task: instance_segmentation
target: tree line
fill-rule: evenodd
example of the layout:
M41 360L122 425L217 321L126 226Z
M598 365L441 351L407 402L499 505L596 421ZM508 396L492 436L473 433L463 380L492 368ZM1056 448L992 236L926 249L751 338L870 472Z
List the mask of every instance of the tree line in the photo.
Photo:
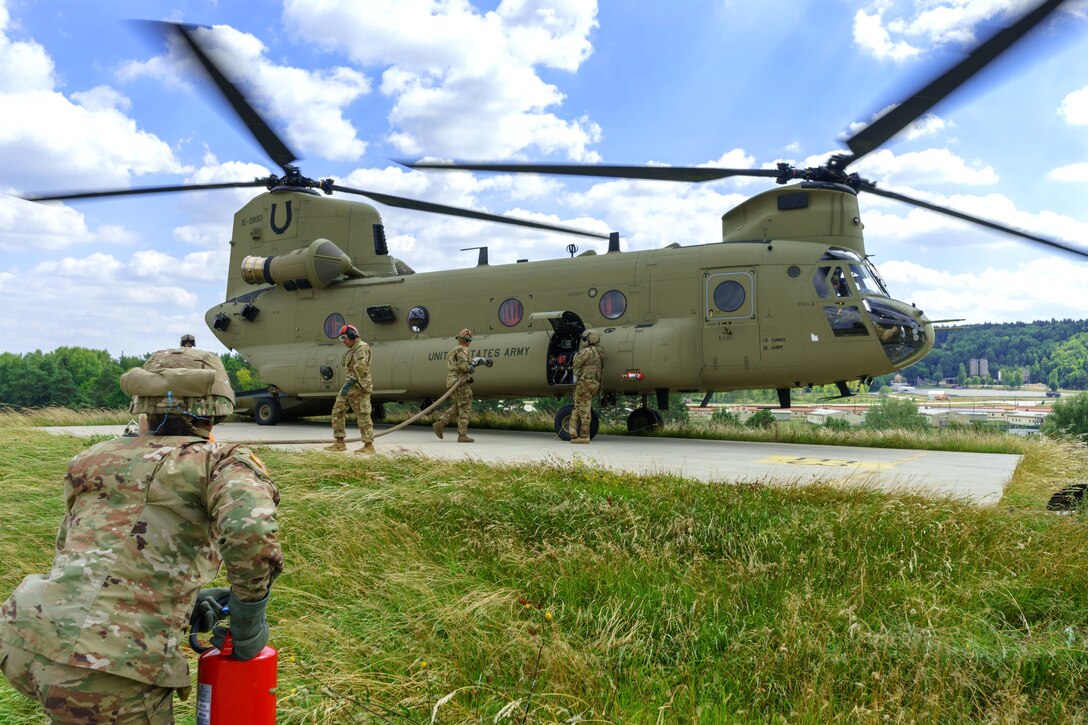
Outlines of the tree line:
M119 379L122 373L145 362L151 354L111 356L107 351L76 347L62 347L47 353L39 351L24 354L0 353L0 405L18 408L35 408L57 406L76 409L99 408L126 408L130 399L120 390ZM219 355L236 390L259 388L262 384L256 372L237 352Z
M987 359L990 382L995 381L1000 370L1003 384L1041 383L1055 389L1088 389L1088 320L1060 320L1008 323L983 323L938 331L935 347L925 359L901 371L905 379L912 381L920 380L931 384L950 378L959 382L988 382L977 377L969 379L970 359Z

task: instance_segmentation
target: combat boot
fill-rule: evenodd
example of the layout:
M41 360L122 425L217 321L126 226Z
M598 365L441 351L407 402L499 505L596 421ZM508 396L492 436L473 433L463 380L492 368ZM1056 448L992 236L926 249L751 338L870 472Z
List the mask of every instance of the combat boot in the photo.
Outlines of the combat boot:
M439 439L443 439L444 437L443 433L444 427L443 423L440 421L436 421L432 426L435 434Z
M573 444L590 444L590 437L579 437L577 438L572 438L570 442Z
M366 442L363 447L355 451L356 454L373 454L377 452L372 442Z
M333 444L324 448L324 450L329 451L338 452L347 450L344 438L336 438Z
M462 443L472 443L476 441L472 438L466 434L459 434L458 437L457 442Z

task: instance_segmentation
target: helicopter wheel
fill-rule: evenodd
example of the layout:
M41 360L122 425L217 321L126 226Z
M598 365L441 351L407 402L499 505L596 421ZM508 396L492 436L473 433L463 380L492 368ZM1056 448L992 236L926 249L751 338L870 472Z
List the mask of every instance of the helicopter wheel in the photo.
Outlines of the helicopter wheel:
M275 425L282 420L282 409L279 402L276 398L268 397L259 399L254 409L253 416L256 423L263 426Z
M386 414L384 402L372 403L372 412L371 417L373 422L384 422L385 420Z
M567 405L560 409L555 416L554 429L557 436L564 441L570 441L569 428L570 420L573 410L573 405ZM595 438L599 430L599 416L596 408L591 408L590 439Z
M627 426L628 432L635 433L644 433L656 431L663 425L663 418L660 412L654 409L646 407L640 407L633 410L629 415L627 421Z

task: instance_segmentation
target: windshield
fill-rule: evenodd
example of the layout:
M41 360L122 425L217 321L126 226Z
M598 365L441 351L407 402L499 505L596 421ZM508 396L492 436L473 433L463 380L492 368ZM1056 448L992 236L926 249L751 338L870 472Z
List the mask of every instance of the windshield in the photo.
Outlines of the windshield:
M881 287L878 281L871 272L871 265L860 263L849 264L850 271L855 284L861 294L866 294L886 296L888 295Z
M848 268L858 290L863 295L876 295L890 297L885 284L872 264L867 258L864 259L854 251L841 248L831 247L823 255L820 261L835 261L844 263L841 267ZM827 270L828 266L821 269ZM830 296L821 294L820 296Z

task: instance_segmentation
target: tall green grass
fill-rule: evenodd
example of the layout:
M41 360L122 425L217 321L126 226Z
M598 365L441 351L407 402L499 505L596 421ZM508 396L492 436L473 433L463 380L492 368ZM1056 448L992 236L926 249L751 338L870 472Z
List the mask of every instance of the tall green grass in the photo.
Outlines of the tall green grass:
M579 465L495 467L474 463L260 450L281 489L282 538L288 566L274 589L270 611L273 644L280 649L279 723L580 722L641 723L674 722L1075 722L1088 720L1088 531L1080 515L1056 516L1042 511L1049 492L1088 461L1083 445L1065 442L1027 452L1017 475L1015 504L983 509L950 499L929 499L818 485L801 488L705 484L667 476L636 478ZM55 527L62 516L61 478L66 461L87 443L0 423L0 597L28 573L48 570ZM0 723L38 723L31 704L0 682ZM179 706L179 722L193 723L192 701Z

